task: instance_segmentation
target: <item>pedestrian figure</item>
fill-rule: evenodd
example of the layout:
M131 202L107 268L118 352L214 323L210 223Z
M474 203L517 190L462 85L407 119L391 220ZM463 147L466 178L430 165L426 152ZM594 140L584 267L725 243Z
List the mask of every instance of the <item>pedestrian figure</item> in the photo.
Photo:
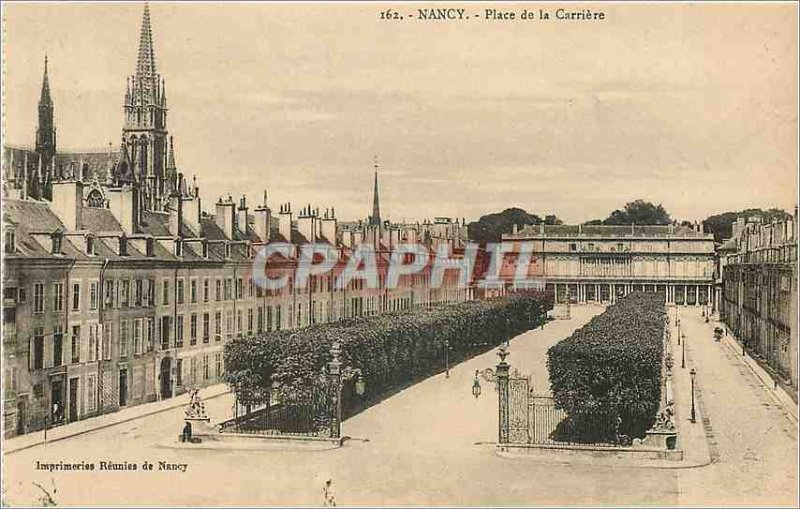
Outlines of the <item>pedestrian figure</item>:
M331 486L332 482L332 479L328 479L324 484L323 488L324 504L325 507L336 507L335 497L334 497Z
M182 442L191 442L192 432L192 426L190 422L186 422L182 433Z

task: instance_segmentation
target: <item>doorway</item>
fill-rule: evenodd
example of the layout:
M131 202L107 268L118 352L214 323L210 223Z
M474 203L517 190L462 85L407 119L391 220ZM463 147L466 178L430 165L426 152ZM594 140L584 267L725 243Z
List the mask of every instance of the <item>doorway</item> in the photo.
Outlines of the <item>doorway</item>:
M63 385L64 385L62 380L60 377L51 379L51 415L50 417L51 421L54 425L61 422L64 416Z
M172 397L171 363L171 357L167 357L161 360L160 373L159 380L160 378L161 399L166 399Z
M73 422L78 420L78 378L76 377L69 380L69 422Z
M128 379L127 373L127 369L120 369L119 374L119 406L122 407L127 405Z

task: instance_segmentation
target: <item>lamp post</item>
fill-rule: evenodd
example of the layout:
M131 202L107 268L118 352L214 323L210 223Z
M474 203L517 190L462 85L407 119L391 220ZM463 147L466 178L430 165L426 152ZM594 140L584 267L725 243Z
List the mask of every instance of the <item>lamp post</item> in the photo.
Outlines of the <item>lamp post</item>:
M500 358L500 362L496 365L495 369L488 368L482 371L476 369L472 389L472 393L477 400L481 393L481 387L479 379L479 375L488 381L495 382L498 387L498 443L503 444L507 444L509 439L509 414L508 410L509 382L509 370L510 366L505 360L509 354L508 349L508 342L506 341L500 346L497 354Z
M360 369L347 367L343 369L341 361L339 357L341 353L341 348L338 341L332 344L330 351L332 359L328 364L328 374L329 380L332 390L333 415L331 417L331 438L341 438L342 402L342 391L344 381L356 377L355 388L356 394L362 396L365 391L365 383Z
M678 332L678 345L682 344L681 343L681 336L680 323L680 319L676 319L676 323Z
M683 337L682 350L682 368L685 368L685 346L686 342L685 340L685 336Z
M449 352L450 346L449 339L445 339L444 346L445 367L446 369L446 378L450 378L449 371Z
M693 367L690 372L691 380L691 417L690 419L692 423L696 422L695 398L695 385L696 371Z

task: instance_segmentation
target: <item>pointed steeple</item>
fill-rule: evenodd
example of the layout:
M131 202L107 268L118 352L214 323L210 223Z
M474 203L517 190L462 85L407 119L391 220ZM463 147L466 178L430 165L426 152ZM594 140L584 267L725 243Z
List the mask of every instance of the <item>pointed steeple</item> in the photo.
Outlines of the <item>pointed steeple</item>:
M48 72L48 59L47 54L45 54L43 79L41 92L39 104L40 108L43 106L48 106L52 108L53 104L50 91Z
M380 226L382 223L380 215L379 195L378 186L378 171L377 156L375 156L374 170L374 180L373 203L373 208L372 215L370 218L370 225L375 226Z
M149 4L145 2L141 27L139 49L137 61L136 76L139 78L149 78L150 80L156 76L156 68L150 18Z

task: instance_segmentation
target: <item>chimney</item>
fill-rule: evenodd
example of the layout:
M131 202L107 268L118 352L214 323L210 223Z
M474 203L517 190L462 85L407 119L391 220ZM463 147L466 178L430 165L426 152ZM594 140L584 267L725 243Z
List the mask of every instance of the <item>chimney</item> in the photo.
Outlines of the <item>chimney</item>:
M168 220L169 231L171 235L177 237L181 235L181 228L183 221L183 200L180 194L174 191L169 196L169 222Z
M337 243L337 221L333 214L333 210L326 209L326 212L323 218L319 221L320 225L320 234L327 239L331 244L336 245Z
M316 242L316 237L315 233L316 227L316 217L314 212L309 205L301 210L298 216L297 224L299 233L310 242Z
M107 193L109 200L109 208L115 218L120 223L125 234L131 235L137 232L139 228L139 190L129 184L124 184L118 188L108 188Z
M292 218L291 206L290 203L287 203L282 205L279 212L278 219L279 223L278 228L280 235L283 236L286 242L291 242Z
M265 189L263 199L263 203L254 209L255 221L255 234L264 242L268 242L270 235L271 212L267 204L267 193Z
M197 237L201 237L201 231L200 220L202 211L201 208L201 200L199 196L195 194L190 194L190 196L182 199L184 203L184 208L183 221L194 233Z
M75 231L81 229L82 225L82 216L83 182L71 180L69 181L54 181L52 184L52 199L51 208L63 223L68 231Z
M234 214L235 204L230 196L228 196L227 200L223 201L221 197L216 204L216 208L215 221L217 225L224 233L227 239L233 239L234 226L235 220Z
M248 209L246 203L246 198L243 194L240 200L239 207L237 212L237 225L240 232L245 235L247 234L248 213Z

